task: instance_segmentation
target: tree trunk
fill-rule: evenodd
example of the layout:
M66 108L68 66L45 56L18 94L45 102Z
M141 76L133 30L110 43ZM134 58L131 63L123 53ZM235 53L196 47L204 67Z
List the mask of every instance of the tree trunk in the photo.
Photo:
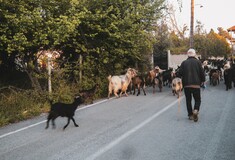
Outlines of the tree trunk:
M37 78L33 76L33 72L27 71L26 72L31 82L31 85L33 89L38 91L41 92L42 92L42 89L40 84Z

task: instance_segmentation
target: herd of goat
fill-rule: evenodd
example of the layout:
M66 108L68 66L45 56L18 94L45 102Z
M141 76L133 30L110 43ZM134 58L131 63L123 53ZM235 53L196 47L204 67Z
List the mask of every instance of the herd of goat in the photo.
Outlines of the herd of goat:
M207 61L204 61L202 64L203 67L205 71L205 73L209 75L209 79L210 85L211 85L215 86L220 84L220 81L223 81L225 85L227 91L232 88L232 83L235 88L235 64L233 61L221 60L211 60Z
M132 68L128 68L125 75L119 75L111 76L111 74L108 78L109 82L108 93L108 99L112 93L117 97L121 97L123 93L127 96L128 96L127 92L129 91L132 95L132 90L134 96L136 88L138 90L137 97L140 93L140 91L142 88L144 95L146 95L145 88L147 86L152 86L153 88L153 93L155 93L157 87L161 93L163 86L167 85L172 86L172 90L173 94L178 94L179 90L178 87L181 86L180 90L182 90L182 83L180 78L176 76L177 71L173 71L173 69L165 70L160 69L157 65L153 70L151 70L145 74L138 74L137 70Z
M113 94L118 98L124 94L128 97L128 92L131 94L135 95L136 87L138 91L137 96L140 94L140 89L144 90L143 91L144 95L146 95L145 88L147 86L153 86L153 94L157 86L161 93L163 86L168 86L172 88L172 94L177 96L178 99L183 88L182 81L178 75L179 67L176 69L171 68L167 70L162 70L157 66L145 74L139 75L137 70L133 68L128 68L124 75L115 75L113 76L109 75L108 78L109 83L108 88L108 99ZM205 74L209 76L210 85L216 86L220 84L220 81L224 81L225 86L227 91L232 88L232 82L235 88L235 64L225 60L207 60L202 63L202 67L204 68ZM78 127L78 123L77 125L74 118L73 118L75 111L80 104L84 103L84 99L88 99L89 98L93 100L95 94L99 87L100 86L96 84L94 87L88 90L81 90L79 96L75 96L74 102L70 104L60 103L51 103L51 108L49 114L47 118L46 129L49 127L50 120L52 120L52 125L54 129L55 127L54 120L59 116L68 118L67 124L62 128L64 129L68 126L71 119L76 127Z

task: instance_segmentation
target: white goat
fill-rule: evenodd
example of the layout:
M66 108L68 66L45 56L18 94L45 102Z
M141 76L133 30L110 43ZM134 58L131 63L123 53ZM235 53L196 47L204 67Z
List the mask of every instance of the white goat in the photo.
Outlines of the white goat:
M136 76L137 74L135 69L129 68L126 73L125 75L113 76L109 75L108 77L109 83L109 89L108 98L110 98L111 93L112 95L112 91L113 91L116 97L121 97L122 93L125 93L126 97L127 96L129 95L126 93L128 86L130 83L132 78ZM118 96L117 92L119 92L117 91L121 90L120 95Z

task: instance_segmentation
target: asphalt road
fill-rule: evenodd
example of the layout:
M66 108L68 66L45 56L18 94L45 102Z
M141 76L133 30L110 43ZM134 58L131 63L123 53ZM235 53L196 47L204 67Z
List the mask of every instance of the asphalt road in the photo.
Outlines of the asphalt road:
M84 106L76 111L75 118L80 127L74 127L72 122L63 132L63 126L67 123L67 118L59 118L55 121L57 128L53 130L51 126L45 131L45 126L46 114L33 119L10 125L0 128L0 160L91 160L95 159L100 160L198 160L235 160L235 88L226 92L223 82L219 86L214 87L207 85L207 87L202 93L202 103L198 123L188 120L187 116L184 96L181 97L180 102L172 94L170 88L164 87L163 92L152 93L152 88L147 88L147 95L135 96L131 95L127 97L107 99L102 100L92 105Z

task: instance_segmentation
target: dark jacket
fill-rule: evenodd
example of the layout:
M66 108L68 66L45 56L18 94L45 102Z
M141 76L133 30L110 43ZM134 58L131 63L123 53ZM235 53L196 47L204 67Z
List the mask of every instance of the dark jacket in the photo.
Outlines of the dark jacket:
M205 75L203 70L202 65L200 61L194 57L189 57L187 60L183 61L180 67L179 72L179 73L182 78L183 86L193 85L197 85L201 86L202 82L205 82Z

